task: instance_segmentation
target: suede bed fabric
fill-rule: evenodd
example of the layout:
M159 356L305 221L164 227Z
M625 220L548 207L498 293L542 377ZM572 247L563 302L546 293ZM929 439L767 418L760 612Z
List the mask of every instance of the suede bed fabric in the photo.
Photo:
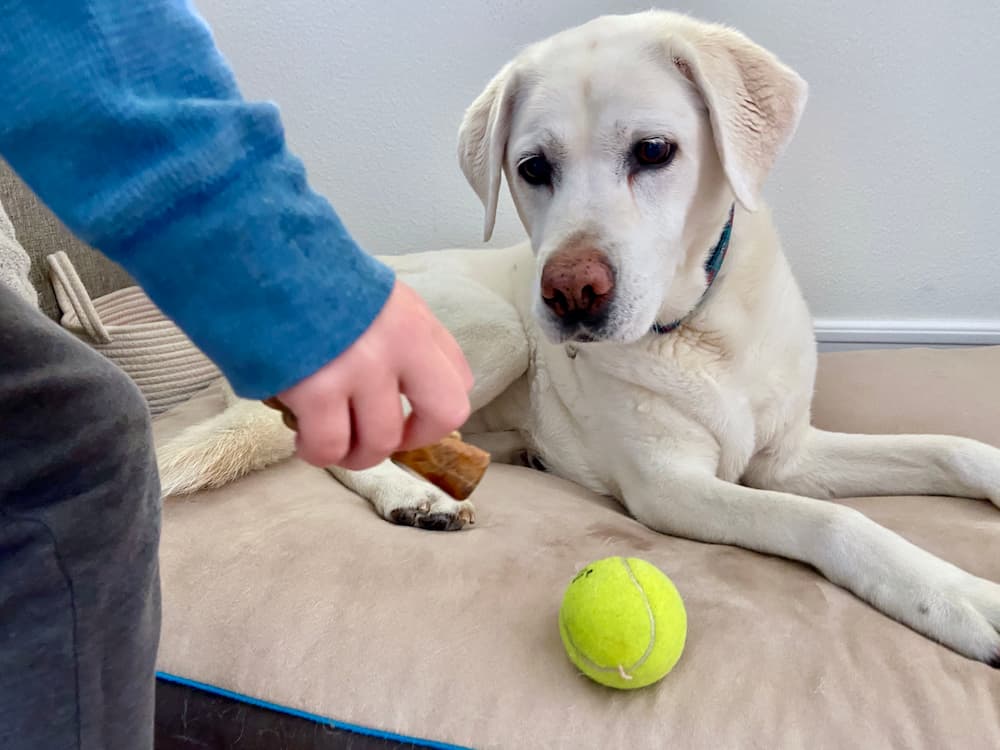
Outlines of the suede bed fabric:
M419 738L476 748L896 748L1000 748L1000 672L958 656L879 613L805 566L723 545L709 545L657 534L630 519L618 505L551 476L521 468L493 466L474 496L480 522L462 533L438 533L391 526L324 472L293 460L222 489L165 503L161 555L164 614L159 670L333 719ZM860 431L935 431L969 435L1000 445L999 347L973 350L910 350L822 355L814 419L823 428ZM563 589L581 565L607 555L636 555L658 565L673 578L687 605L690 635L681 661L661 683L642 690L622 693L595 685L575 671L561 648L556 617ZM1000 581L1000 512L986 502L952 498L894 497L847 502L913 541L979 575ZM161 437L222 407L217 389L212 388L156 421Z

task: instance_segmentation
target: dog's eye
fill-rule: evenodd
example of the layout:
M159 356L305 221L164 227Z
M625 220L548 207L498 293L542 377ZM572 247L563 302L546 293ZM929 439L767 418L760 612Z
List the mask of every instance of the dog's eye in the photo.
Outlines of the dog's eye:
M548 160L543 156L533 156L522 161L517 165L517 170L520 176L528 183L532 185L546 185L551 184L552 168Z
M633 152L639 164L643 166L661 166L670 162L676 151L676 145L662 138L650 138L639 141L634 147Z

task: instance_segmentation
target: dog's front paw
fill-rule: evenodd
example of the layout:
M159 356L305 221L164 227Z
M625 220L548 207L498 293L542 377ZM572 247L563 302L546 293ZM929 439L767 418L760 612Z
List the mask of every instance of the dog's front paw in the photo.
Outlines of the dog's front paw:
M333 466L326 469L347 487L367 499L382 518L395 524L438 531L455 531L475 523L475 509L470 501L457 501L423 479L399 467L387 460L375 467L361 471L353 471Z
M959 583L919 602L917 607L919 616L928 626L927 631L931 637L965 655L1000 669L1000 584L966 574Z
M973 604L990 625L993 631L993 636L990 642L992 646L992 655L988 654L984 661L996 669L1000 669L1000 585L986 580L977 578L975 587L971 597Z
M437 531L456 531L475 523L475 508L470 501L457 501L435 489L429 488L420 493L409 492L403 496L390 499L380 507L383 517L395 524Z

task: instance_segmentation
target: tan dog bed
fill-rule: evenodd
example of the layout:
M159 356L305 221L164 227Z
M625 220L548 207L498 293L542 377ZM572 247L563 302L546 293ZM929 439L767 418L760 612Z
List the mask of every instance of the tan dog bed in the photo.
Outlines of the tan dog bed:
M493 465L474 497L480 521L467 532L438 533L391 526L324 472L293 460L224 489L165 504L162 549L164 618L159 667L163 673L308 715L442 746L485 748L964 748L1000 748L1000 672L957 655L892 621L803 565L726 546L703 544L653 533L628 517L618 505L551 476L525 469ZM908 350L823 354L815 404L816 425L832 430L954 433L1000 445L999 347L952 351ZM686 650L675 670L656 686L627 694L596 686L576 672L562 651L556 617L562 591L580 565L612 554L644 557L669 573L686 601L690 627ZM1000 581L1000 511L985 502L950 497L854 499L848 503L916 543L978 575ZM162 437L221 408L218 394L212 389L156 421Z

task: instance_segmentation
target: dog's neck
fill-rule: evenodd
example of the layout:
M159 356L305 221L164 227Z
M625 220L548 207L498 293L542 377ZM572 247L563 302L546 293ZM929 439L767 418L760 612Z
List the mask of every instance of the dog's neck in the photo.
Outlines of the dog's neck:
M724 261L730 242L734 217L735 203L730 208L727 221L724 226L718 241L710 253L704 265L707 285L700 298L691 309L683 316L666 324L656 321L651 328L651 333L659 335L667 334L675 330L700 307L712 286Z

